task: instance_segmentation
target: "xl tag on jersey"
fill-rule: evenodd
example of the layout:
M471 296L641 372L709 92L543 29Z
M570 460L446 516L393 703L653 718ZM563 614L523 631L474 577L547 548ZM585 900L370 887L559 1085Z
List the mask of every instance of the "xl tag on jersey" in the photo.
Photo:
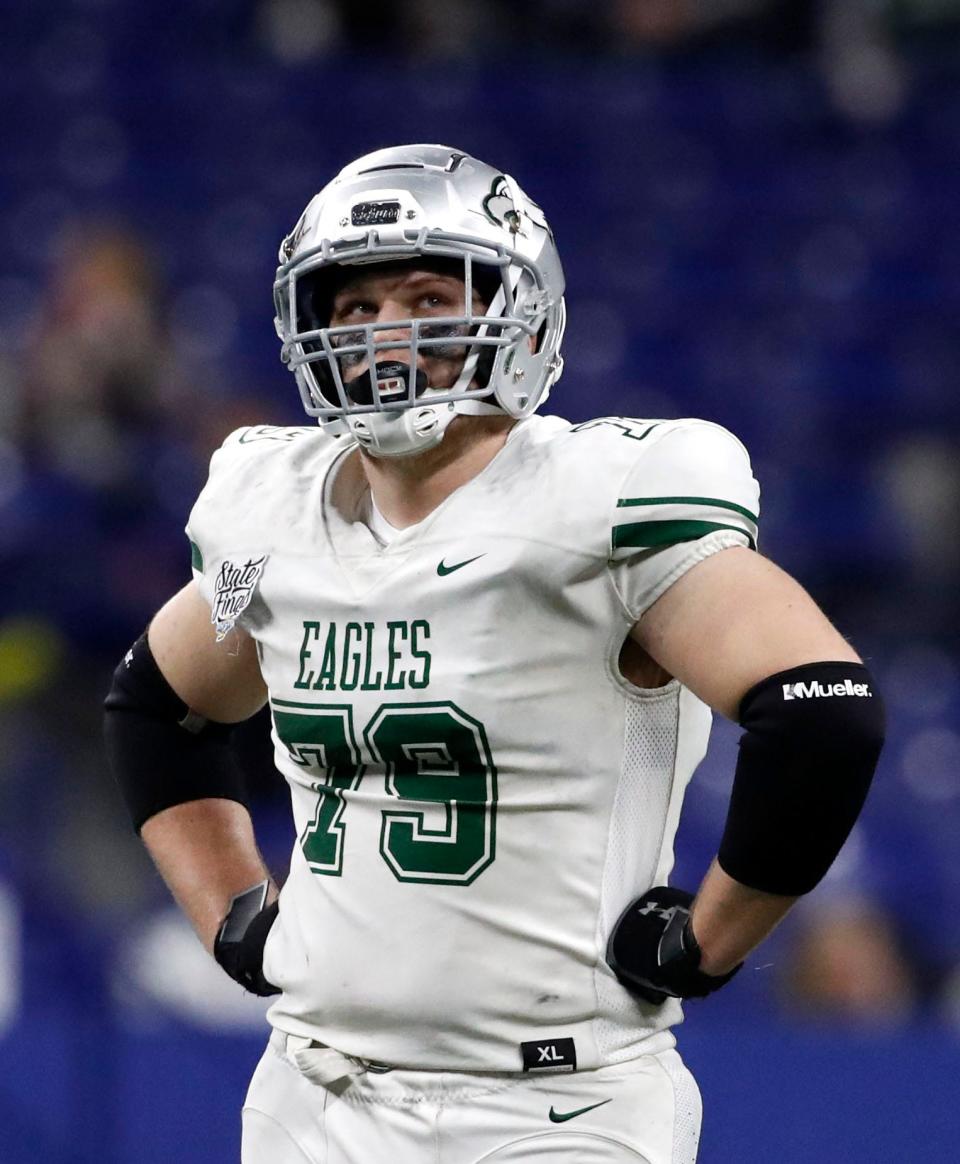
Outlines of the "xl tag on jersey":
M211 618L216 630L216 641L220 643L234 627L239 617L250 604L264 568L268 556L264 555L257 559L249 559L243 563L235 563L224 559L217 574Z
M574 1039L567 1037L524 1042L520 1044L522 1055L524 1072L538 1071L543 1072L571 1072L576 1070L576 1055Z

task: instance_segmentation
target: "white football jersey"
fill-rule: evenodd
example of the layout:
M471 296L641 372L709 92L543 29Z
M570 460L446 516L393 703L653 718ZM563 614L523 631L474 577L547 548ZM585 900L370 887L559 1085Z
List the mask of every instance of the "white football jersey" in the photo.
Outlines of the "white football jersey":
M254 636L270 698L277 766L288 782L298 838L265 954L265 976L284 990L269 1012L274 1026L365 1060L426 1070L505 1071L598 1067L673 1044L668 1028L682 1017L676 1000L655 1008L635 999L617 982L603 960L610 928L631 898L668 879L683 792L706 747L711 712L676 680L657 690L635 689L618 672L618 654L630 627L690 567L726 546L755 546L759 493L743 446L725 430L708 422L602 419L574 426L558 418L534 416L517 424L491 463L423 520L386 543L331 503L332 481L354 446L310 428L247 428L232 434L213 458L210 478L189 519L194 569L225 650L235 624Z

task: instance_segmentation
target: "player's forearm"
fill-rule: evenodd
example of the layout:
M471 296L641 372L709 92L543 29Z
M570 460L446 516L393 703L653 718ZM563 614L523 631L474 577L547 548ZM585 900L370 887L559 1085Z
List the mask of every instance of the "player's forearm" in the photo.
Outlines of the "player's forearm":
M706 974L719 975L724 974L742 961L776 926L797 899L793 896L783 896L750 888L734 880L714 860L700 887L692 908L692 928L702 953L700 967Z
M223 799L204 799L176 805L152 816L143 826L141 836L161 875L190 921L207 950L212 952L214 939L234 895L270 876L257 848L250 816L245 807L234 801ZM271 883L268 902L277 897L276 887Z
M725 826L716 861L708 873L693 906L691 926L702 953L700 967L706 973L720 974L737 964L775 927L798 896L811 891L828 871L858 817L873 776L884 738L884 708L871 675L862 662L826 661L801 665L772 675L754 686L740 700L739 719L744 728Z

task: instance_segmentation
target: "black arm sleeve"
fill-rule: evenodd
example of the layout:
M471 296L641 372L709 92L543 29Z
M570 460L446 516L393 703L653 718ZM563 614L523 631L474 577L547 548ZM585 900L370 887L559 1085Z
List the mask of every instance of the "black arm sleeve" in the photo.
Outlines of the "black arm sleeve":
M740 703L740 722L744 728L732 794L718 857L719 864L732 878L753 888L785 896L808 893L824 876L843 845L865 801L883 743L885 722L883 703L870 673L859 663L824 662L805 665L770 676L751 689Z
M127 653L114 673L112 685L105 701L105 741L109 764L124 796L131 819L138 833L148 818L173 805L203 798L226 798L247 805L244 780L230 749L231 725L215 723L195 715L173 690L156 664L145 632Z

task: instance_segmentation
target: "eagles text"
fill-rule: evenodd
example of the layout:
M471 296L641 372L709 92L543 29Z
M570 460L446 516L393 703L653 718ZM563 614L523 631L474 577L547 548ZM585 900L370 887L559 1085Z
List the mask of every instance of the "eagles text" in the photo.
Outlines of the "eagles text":
M425 645L430 637L429 622L421 619L412 621L392 620L383 625L372 622L323 623L305 620L299 658L300 666L295 688L330 691L425 689L429 684L431 656Z

